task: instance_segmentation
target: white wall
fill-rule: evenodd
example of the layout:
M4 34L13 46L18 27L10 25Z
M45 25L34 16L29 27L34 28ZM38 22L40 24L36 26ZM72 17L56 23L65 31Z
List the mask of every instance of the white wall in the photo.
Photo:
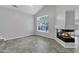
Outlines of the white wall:
M12 10L9 9L0 7L0 34L1 32L0 36L3 36L6 40L13 39L26 36L32 35L34 32L34 23L33 16L31 15L26 14L19 11L14 10L10 9Z
M56 19L55 18L56 10L55 6L53 6L49 5L49 6L42 7L44 8L40 10L35 16L35 34L38 35L50 38L54 38L56 32L54 31L56 30L55 27L55 23ZM37 32L36 25L36 18L39 16L43 16L44 15L48 15L48 27L49 25L48 29L48 33L41 32Z
M57 23L56 26L58 26L58 28L61 28L62 29L62 28L67 28L67 27L70 28L70 27L75 27L71 25L74 25L75 22L75 19L74 19L75 18L75 10L78 6L74 6L72 5L72 6L71 5L58 5L56 6L56 20L57 20ZM71 11L71 12L74 11L74 14L73 15L71 14L72 16L74 16L73 19L71 19L72 18L71 16L68 17L67 15L67 13L66 13L67 11ZM72 22L73 24L71 24ZM68 21L67 21L68 18ZM66 16L67 16L67 17ZM70 18L71 17L71 18Z
M66 11L65 16L65 29L75 29L75 11Z
M65 10L63 10L61 6L56 6L56 23L55 27L60 29L64 29L65 27Z
M75 22L76 27L75 25L76 33L77 35L79 35L79 28L76 28L79 27L79 5L58 5L56 6L56 21L58 21L56 22L57 24L56 24L56 27L59 27L59 28L65 28L65 25L66 23L65 23L66 18L65 18L65 13L66 11L74 11L75 12L75 21L72 20L69 20L69 22L73 23L73 22ZM60 21L61 18L61 21ZM59 17L59 18L58 17ZM58 23L57 23L58 22Z

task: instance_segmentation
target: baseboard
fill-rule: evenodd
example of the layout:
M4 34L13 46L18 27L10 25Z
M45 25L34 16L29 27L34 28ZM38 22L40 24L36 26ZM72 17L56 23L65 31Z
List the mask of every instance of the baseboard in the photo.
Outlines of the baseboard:
M54 39L54 37L50 35L48 36L49 35L44 35L36 34L39 36L46 37L47 38Z
M19 36L14 38L10 38L4 39L5 41L10 40L17 39L25 37L32 36L34 34L28 34L30 35L25 36L27 35L23 36Z

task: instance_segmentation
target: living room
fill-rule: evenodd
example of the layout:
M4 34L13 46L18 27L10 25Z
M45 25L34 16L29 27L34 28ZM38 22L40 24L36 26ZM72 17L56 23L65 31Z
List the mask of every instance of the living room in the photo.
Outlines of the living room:
M78 53L79 51L79 40L78 42L79 36L79 5L1 5L0 8L0 25L1 23L0 28L0 52L3 53ZM57 36L57 32L59 36L60 34L64 37L62 39L58 37Z

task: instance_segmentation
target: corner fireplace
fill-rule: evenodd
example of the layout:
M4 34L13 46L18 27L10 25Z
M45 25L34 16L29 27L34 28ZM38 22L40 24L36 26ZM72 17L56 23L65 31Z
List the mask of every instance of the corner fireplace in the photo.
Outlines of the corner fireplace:
M71 29L56 29L57 33L57 38L58 38L63 41L66 42L75 42L75 30Z

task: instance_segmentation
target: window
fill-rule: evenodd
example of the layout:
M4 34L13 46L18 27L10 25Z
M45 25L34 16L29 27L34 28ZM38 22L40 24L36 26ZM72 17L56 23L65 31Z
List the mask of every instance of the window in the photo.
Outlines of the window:
M41 16L37 17L37 31L42 32L48 32L48 15L43 15L45 16Z

